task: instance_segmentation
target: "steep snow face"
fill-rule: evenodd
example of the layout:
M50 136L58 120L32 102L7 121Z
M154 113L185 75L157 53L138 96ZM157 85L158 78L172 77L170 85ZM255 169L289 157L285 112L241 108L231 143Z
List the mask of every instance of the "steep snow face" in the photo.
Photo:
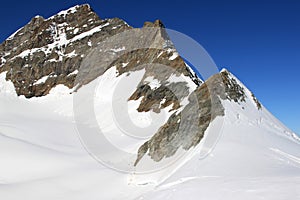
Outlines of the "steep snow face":
M167 180L161 184L154 190L142 196L142 199L182 199L187 197L192 200L205 199L273 199L277 200L292 199L300 199L300 194L299 190L300 182L300 144L290 130L284 126L267 111L264 107L259 112L252 102L238 104L227 101L222 101L225 108L225 114L224 125L222 131L222 135L214 149L210 155L203 159L199 158L196 154L193 158L177 171Z
M300 187L300 142L299 137L280 122L270 113L264 107L258 108L256 100L254 100L252 92L247 89L236 77L226 70L222 70L222 73L227 73L230 79L235 79L237 83L241 86L244 92L244 101L236 102L223 99L222 103L225 109L224 124L222 130L222 135L215 147L209 156L203 158L196 154L170 177L158 186L152 191L142 195L141 199L151 200L152 199L181 199L185 198L192 199L273 199L277 200L290 199L296 199L300 198L300 193L298 188Z
M212 152L207 156L203 158L197 148L188 158L178 164L176 168L143 175L120 173L97 162L85 151L78 137L72 114L72 91L63 86L51 90L49 95L39 98L27 99L15 96L13 84L5 80L2 73L0 78L0 157L1 161L0 170L0 196L5 199L17 200L24 197L35 200L36 199L92 199L164 199L177 200L185 198L194 199L266 199L274 200L299 199L300 173L300 145L297 137L268 112L264 107L258 109L250 91L241 84L234 76L230 74L243 88L245 93L245 101L237 102L226 100L222 100L225 111L221 136ZM114 85L123 79L127 81L131 81L132 85L137 84L137 80L142 78L143 72L138 71L129 76L115 77L108 74L115 74L111 68L102 78L105 84ZM127 152L137 148L129 142L123 142L119 139L120 144ZM99 109L98 117L100 123L109 120ZM209 125L208 132L213 129L219 118ZM136 117L135 121L144 119L133 113L131 117ZM101 109L101 100L94 107ZM103 101L109 102L109 94ZM102 95L101 90L97 93L98 97ZM111 126L108 122L104 128ZM110 137L113 141L114 134ZM133 104L131 108L137 108Z
M156 113L151 110L148 112L138 112L137 110L140 104L142 98L136 101L128 101L128 97L133 93L145 74L145 70L141 70L133 72L129 75L115 76L117 72L116 68L112 67L105 74L98 79L99 83L96 90L94 104L94 110L99 127L103 132L108 140L118 147L127 152L136 153L139 147L161 127L175 111L169 112L172 108L172 105L162 109L160 113ZM136 137L140 136L142 138L126 137L126 134L137 134L137 129L130 129L134 126L144 133L139 133Z
M9 97L13 97L17 96L15 90L13 83L10 81L6 81L5 76L6 78L6 74L4 73L0 73L0 94L4 96L4 95Z

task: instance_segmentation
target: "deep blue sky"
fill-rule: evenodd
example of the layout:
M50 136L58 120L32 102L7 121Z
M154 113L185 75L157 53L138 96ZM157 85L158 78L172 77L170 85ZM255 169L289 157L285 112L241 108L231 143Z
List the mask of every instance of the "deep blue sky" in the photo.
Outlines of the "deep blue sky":
M144 21L153 21L158 18L162 20L167 27L184 33L198 41L209 53L220 68L226 67L239 78L276 117L297 133L300 134L300 19L300 1L283 0L263 1L254 0L250 1L229 1L165 0L150 0L146 1L138 0L131 1L119 0L102 0L88 1L74 0L44 1L32 0L22 1L10 0L1 2L0 15L1 30L0 35L0 42L4 41L12 32L24 25L33 17L39 14L46 18L62 10L77 4L89 3L101 18L120 17L135 27L141 27Z

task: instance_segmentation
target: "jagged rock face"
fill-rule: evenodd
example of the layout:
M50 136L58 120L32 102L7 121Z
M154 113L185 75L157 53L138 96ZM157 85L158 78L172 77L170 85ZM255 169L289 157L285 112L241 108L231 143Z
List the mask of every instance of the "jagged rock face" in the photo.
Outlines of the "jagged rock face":
M223 77L226 90L227 98L228 100L232 100L235 102L245 102L245 93L244 88L241 87L233 77L232 79L229 75L229 72L225 71L223 72L222 73L222 77Z
M52 17L45 19L39 16L33 18L27 25L22 28L0 45L0 54L1 58L0 73L7 71L6 78L12 81L16 89L17 95L23 95L28 98L33 97L43 96L49 93L52 88L59 84L63 84L69 88L73 88L75 80L83 59L87 56L92 49L104 40L112 36L132 28L123 21L117 18L109 19L100 19L92 10L88 4L71 8L69 10L63 11ZM156 62L165 64L175 68L188 76L193 77L196 84L200 84L200 81L187 69L185 64L180 57L173 60L168 59L174 54L174 49L163 52L158 58L157 55L162 52L156 49L150 50L138 50L133 53L129 53L116 60L112 65L108 66L99 73L90 73L91 77L84 77L86 81L81 84L86 84L104 73L109 68L116 64L128 61L129 65L125 68L118 67L119 72L123 73L130 70L132 66L139 64L152 62ZM145 27L164 27L161 21L157 20L154 23L150 22L145 22ZM159 31L158 35L161 42L167 38L166 33Z
M225 87L226 93L227 94L226 99L232 101L232 100L237 103L242 102L246 102L246 98L245 89L240 85L238 83L236 79L232 77L232 75L226 70L221 73ZM251 93L251 97L252 99L255 103L258 109L262 109L262 105L261 104L258 100L253 93Z
M237 103L246 102L246 97L245 90L228 71L224 71L219 74L214 75L194 90L192 94L189 95L189 104L185 106L181 112L173 114L169 119L150 140L144 143L139 149L137 159L134 165L137 165L142 158L147 154L155 161L160 162L163 158L172 157L180 148L187 150L198 145L202 139L210 123L218 116L224 116L225 112L221 100L226 100L233 101ZM258 109L263 109L260 103L252 93L251 95L252 99L256 104Z
M99 42L110 36L131 28L123 21L117 18L101 20L88 5L83 5L74 7L66 11L63 11L52 17L45 19L39 16L32 19L27 25L22 28L0 45L0 53L1 59L0 72L8 71L6 78L12 81L15 86L18 95L23 95L28 98L30 97L46 95L52 88L59 84L63 84L71 88L74 86L74 81L82 60L88 53L91 48Z
M227 77L222 73L213 76L194 90L192 94L189 95L189 102L181 112L173 114L169 119L150 140L143 144L139 149L137 159L134 165L137 165L142 158L147 152L150 157L157 162L165 158L173 156L180 148L187 150L198 145L204 136L204 134L211 122L218 116L224 116L224 109L221 103L221 99L225 99L229 92L224 89L223 82Z
M220 100L216 92L217 87L220 86L219 78L214 78L203 84L194 91L189 97L189 104L185 106L181 112L173 114L169 119L150 140L143 144L139 149L137 159L134 165L137 165L144 155L148 152L148 155L155 161L159 161L166 157L172 157L180 148L187 150L198 145L204 136L206 130L211 122L215 117L224 115L224 110Z

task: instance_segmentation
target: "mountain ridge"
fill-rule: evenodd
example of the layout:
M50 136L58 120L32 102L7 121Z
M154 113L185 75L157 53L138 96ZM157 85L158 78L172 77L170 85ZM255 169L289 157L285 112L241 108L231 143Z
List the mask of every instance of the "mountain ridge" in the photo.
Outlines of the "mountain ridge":
M87 84L103 74L112 67L116 67L119 77L124 73L129 74L144 67L142 63L158 63L167 65L176 70L177 76L181 73L191 79L195 88L187 92L189 86L181 85L177 83L173 86L169 80L173 73L161 71L149 66L145 68L146 72L135 92L129 97L127 101L137 101L142 98L137 112L146 112L153 111L158 113L172 104L172 110L176 112L171 115L168 122L162 126L153 137L139 148L135 166L147 152L154 160L159 161L163 158L173 156L182 145L185 151L198 144L202 139L206 130L215 117L224 115L224 109L219 99L232 101L239 104L246 101L245 89L237 82L235 77L227 70L223 69L217 74L204 82L197 77L183 60L171 44L166 48L160 44L166 42L171 43L169 37L164 31L164 25L159 19L154 22L145 22L143 27L158 27L158 32L153 35L160 42L151 44L158 48L141 49L126 53L127 46L116 47L117 43L111 41L112 45L97 47L92 47L109 37L133 28L123 21L117 18L101 20L88 4L72 7L46 19L40 16L36 16L25 26L16 32L0 45L0 54L3 61L0 67L0 73L7 71L5 79L13 81L17 95L23 95L27 98L43 96L48 94L52 88L62 84L71 89L75 86ZM189 132L192 138L189 145L181 143L187 140L185 135L175 136L180 124L180 117L183 113L184 107L190 104L182 105L184 98L191 98L192 95L196 95L199 111L194 113L189 119L183 133ZM88 69L88 73L83 73L78 71L85 60L90 59L87 55L97 53L98 49L102 53L109 50L108 54L97 60L87 62L93 66ZM112 50L112 54L123 53L119 58L108 65L102 62ZM154 89L146 81L150 76L157 80L162 85ZM261 104L251 92L251 97L258 110L264 109ZM176 85L178 92L176 96L172 93L172 88ZM195 125L196 129L192 125L194 120L200 120L199 124ZM23 35L29 35L25 40ZM84 74L83 78L76 76ZM152 75L156 73L161 76ZM169 141L164 143L161 141Z

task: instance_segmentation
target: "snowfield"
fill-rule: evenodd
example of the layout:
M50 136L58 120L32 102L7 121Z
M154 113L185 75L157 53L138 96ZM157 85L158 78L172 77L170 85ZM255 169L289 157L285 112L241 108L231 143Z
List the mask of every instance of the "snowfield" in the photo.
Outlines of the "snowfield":
M250 99L250 92L246 90L247 96L246 103L222 102L225 108L225 115L223 119L217 119L210 126L207 132L213 131L219 120L223 123L220 138L212 151L206 156L202 156L200 147L193 150L186 158L181 160L169 169L150 174L123 173L112 169L97 161L86 151L79 138L73 116L73 106L72 91L62 85L53 89L49 95L44 97L28 99L16 96L12 82L5 81L3 72L0 77L0 198L4 200L18 200L22 199L39 200L85 200L118 200L122 199L135 200L183 200L191 200L262 199L273 200L300 199L300 143L298 137L282 124L265 109L257 110L256 106ZM134 116L135 111L131 110L131 117L137 124L140 119L147 126L147 116ZM105 108L103 103L109 103L110 98L102 98L103 102L94 105L99 111L108 112ZM122 147L129 151L137 150L135 144L130 143ZM107 120L107 127L111 119L100 114L97 119L101 121ZM143 77L137 71L131 83L137 83L136 79ZM131 102L128 106L129 110L137 107ZM118 80L114 79L104 84L113 84ZM106 80L110 79L106 73Z

